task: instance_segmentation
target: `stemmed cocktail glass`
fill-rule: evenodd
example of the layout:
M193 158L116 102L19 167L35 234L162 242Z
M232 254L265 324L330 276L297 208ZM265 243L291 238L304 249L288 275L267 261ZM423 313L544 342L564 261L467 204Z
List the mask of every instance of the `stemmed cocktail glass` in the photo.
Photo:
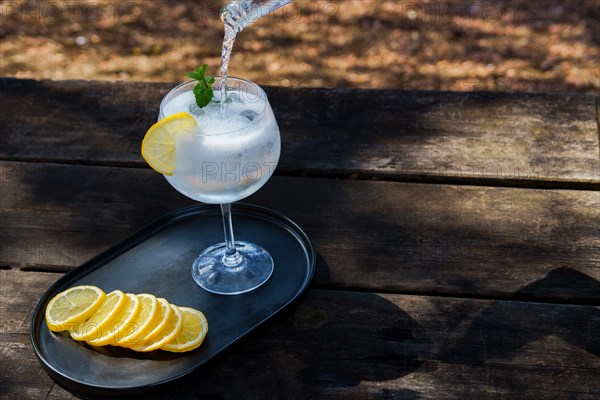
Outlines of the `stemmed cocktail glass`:
M200 109L195 104L193 91L196 81L185 82L172 89L163 99L160 106L159 120L184 111L192 115L198 121L198 128L191 134L177 136L176 144L176 167L173 175L164 177L174 188L187 197L201 202L221 205L225 237L225 241L214 245L202 251L192 266L192 276L198 285L213 293L231 295L251 291L266 282L272 274L274 266L271 255L260 246L246 241L235 241L232 224L231 203L247 197L263 186L273 173L279 159L281 145L278 126L265 92L256 84L245 80L229 77L226 82L227 92L225 103L221 105L221 78L216 76L213 86L215 97L207 107Z

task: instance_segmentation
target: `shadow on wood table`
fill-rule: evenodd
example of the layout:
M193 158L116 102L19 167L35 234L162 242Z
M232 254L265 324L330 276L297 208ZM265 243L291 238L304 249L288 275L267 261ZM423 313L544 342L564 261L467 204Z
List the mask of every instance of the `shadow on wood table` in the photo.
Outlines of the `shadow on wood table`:
M320 257L311 290L295 307L182 381L149 394L157 399L379 400L383 399L524 400L597 400L600 395L600 274L600 160L597 97L591 94L456 93L363 90L267 88L282 132L282 155L275 176L246 202L272 208L296 221L307 233ZM160 216L193 203L175 192L162 176L149 169L139 154L144 131L155 121L159 102L171 84L39 81L0 78L0 322L0 396L30 398L69 398L42 369L36 358L29 334L30 315L37 300L56 279Z

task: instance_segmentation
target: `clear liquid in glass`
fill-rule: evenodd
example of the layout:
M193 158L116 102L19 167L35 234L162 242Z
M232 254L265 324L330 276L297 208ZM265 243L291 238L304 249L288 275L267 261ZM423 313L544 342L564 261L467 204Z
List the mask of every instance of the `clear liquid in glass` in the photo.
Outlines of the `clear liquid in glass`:
M201 110L195 106L192 83L189 90L180 93L165 102L162 108L163 117L183 111L190 113L198 122L198 130L194 134L178 136L176 144L176 168L173 176L164 176L174 188L189 198L205 203L216 204L231 203L250 196L266 183L273 173L280 157L281 145L278 126L264 92L259 95L234 89L229 91L229 100L224 114L219 110L220 94L216 92L214 102Z

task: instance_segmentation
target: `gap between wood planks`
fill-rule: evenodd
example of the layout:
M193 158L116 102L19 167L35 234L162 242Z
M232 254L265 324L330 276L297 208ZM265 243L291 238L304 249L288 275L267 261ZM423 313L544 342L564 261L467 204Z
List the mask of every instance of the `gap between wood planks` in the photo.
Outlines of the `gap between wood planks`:
M567 299L555 298L548 296L525 296L517 294L515 295L483 295L448 292L425 292L406 290L388 290L379 288L375 289L348 286L340 287L332 285L318 284L312 283L310 289L346 292L382 294L388 294L410 296L420 296L442 298L464 299L498 301L511 301L529 303L554 304L585 306L600 306L600 302L586 299ZM22 272L37 272L57 274L64 274L74 269L70 266L48 265L29 265L20 268L14 267ZM10 265L0 265L0 270L9 270L13 269Z
M530 189L600 191L600 182L595 182L571 180L529 179L505 178L458 177L438 175L409 175L390 173L383 173L372 171L354 171L314 170L285 170L277 169L273 176L356 180L407 183L456 185L457 186L473 186ZM70 165L126 168L139 169L149 169L149 167L135 162L119 161L114 162L106 161L72 160L65 159L61 160L40 158L16 157L0 157L0 161L15 162L26 162L43 164Z

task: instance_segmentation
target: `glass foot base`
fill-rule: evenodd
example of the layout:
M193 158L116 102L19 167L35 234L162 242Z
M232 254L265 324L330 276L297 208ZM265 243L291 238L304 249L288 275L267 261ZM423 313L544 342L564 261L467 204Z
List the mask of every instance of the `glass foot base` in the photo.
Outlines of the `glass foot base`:
M223 295L235 295L251 291L266 282L272 274L274 266L272 258L266 250L259 246L251 243L241 241L234 243L242 261L234 266L227 266L224 259L226 244L222 243L212 246L202 252L192 265L192 275L195 282L204 289L210 292Z

